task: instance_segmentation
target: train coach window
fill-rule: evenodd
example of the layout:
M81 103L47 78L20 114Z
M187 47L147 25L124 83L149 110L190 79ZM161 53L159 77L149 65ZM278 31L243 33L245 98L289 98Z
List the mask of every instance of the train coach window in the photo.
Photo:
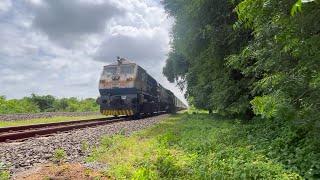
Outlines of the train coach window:
M123 74L133 74L134 68L132 65L124 65L120 67L120 73Z
M117 70L117 67L113 66L115 67L112 67L108 66L110 67L105 67L104 72L105 75L111 75L116 74Z

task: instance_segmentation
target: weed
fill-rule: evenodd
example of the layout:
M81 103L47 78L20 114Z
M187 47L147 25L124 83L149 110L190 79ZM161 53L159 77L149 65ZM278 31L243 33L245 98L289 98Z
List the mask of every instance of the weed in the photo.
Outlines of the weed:
M46 176L42 179L45 180L51 180L53 178L49 176Z
M117 133L120 135L124 135L122 136L126 135L126 129L125 128L121 128L121 130Z
M149 170L151 169L143 168L138 168L140 169L136 170L132 176L132 180L153 179L157 179L157 174L152 171Z
M60 148L59 148L55 150L54 153L54 161L60 164L66 159L66 153L64 149Z
M86 141L82 141L81 144L81 152L87 152L89 148L89 143Z
M1 162L0 163L0 180L9 180L10 178L10 173L5 169L7 169L5 164Z
M9 180L10 178L10 173L8 171L4 171L0 170L0 180Z
M90 169L85 169L84 174L85 172L85 176L89 177L91 173L92 170Z

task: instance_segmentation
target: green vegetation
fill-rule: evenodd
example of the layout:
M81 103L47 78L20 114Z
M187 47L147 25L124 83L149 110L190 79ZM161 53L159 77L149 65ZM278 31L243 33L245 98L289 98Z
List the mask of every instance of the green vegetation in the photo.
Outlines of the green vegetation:
M172 47L165 66L163 72L169 81L177 83L182 89L186 87L186 95L190 104L199 109L203 109L233 118L245 119L251 123L258 123L256 128L261 130L257 133L252 132L252 136L269 136L269 131L273 132L273 137L283 135L284 139L278 140L289 144L271 148L276 142L271 141L265 143L269 152L285 159L297 157L283 164L290 166L294 165L300 175L311 178L320 178L320 165L314 162L319 160L319 148L320 128L320 72L320 0L305 1L301 0L194 0L187 1L177 0L164 0L163 3L167 12L176 20L172 32ZM295 151L296 155L284 154ZM273 149L279 149L275 153ZM278 160L285 161L280 158Z
M81 116L73 117L63 116L59 116L48 118L41 118L24 120L6 121L0 121L0 127L5 127L18 126L29 125L45 123L53 123L71 121L84 120L98 118L107 117L103 115L91 115L89 116Z
M55 150L53 156L53 160L59 164L60 164L65 160L67 155L66 154L65 150L61 148L59 148Z
M0 180L9 180L10 178L10 174L6 169L5 163L4 165L1 161L0 163Z
M81 144L81 152L85 153L86 152L90 149L88 148L90 147L88 142L86 141L82 141Z
M64 98L58 99L53 96L49 95L43 96L39 96L32 93L31 97L25 97L21 99L13 99L7 100L4 96L0 96L0 114L26 113L49 112L79 112L98 111L99 107L94 98L89 98L80 100L74 97L68 98Z
M250 119L255 115L270 116L280 119L289 118L299 119L305 122L314 123L314 118L319 116L320 105L318 101L320 94L319 76L320 64L318 60L320 56L320 22L319 18L320 10L319 1L311 1L306 4L302 1L290 0L233 0L226 1L218 0L193 0L186 2L179 0L165 0L164 4L167 11L176 21L172 33L173 40L172 47L167 63L163 70L164 75L172 82L177 82L182 88L187 84L187 95L190 103L197 108L215 111L220 114L244 117ZM293 8L293 15L289 14Z
M316 169L320 164L318 160L320 156L314 153L316 146L309 145L309 141L313 141L310 136L300 140L296 140L298 132L291 130L291 123L272 121L253 121L249 123L234 119L234 120L206 114L185 114L172 115L169 119L151 128L139 132L128 137L121 135L107 136L102 139L100 147L94 150L86 161L96 161L107 164L107 168L105 174L116 179L294 179L311 178L319 175L319 169ZM279 127L279 123L284 124Z
M4 171L0 170L0 180L9 180L10 178L10 173L8 171Z

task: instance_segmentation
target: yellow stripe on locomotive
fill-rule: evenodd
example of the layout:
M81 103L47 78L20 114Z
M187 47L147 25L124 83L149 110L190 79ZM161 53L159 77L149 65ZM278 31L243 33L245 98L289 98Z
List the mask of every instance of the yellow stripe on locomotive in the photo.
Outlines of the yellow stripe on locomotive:
M126 115L130 116L134 114L133 110L129 109L123 109L119 110L103 110L100 112L104 115L108 115L106 116L111 115Z

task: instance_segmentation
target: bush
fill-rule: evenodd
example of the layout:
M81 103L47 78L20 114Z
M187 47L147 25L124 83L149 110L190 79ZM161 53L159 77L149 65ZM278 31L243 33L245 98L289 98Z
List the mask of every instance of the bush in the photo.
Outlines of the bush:
M256 119L256 121L246 125L242 126L243 130L240 136L246 136L249 143L253 145L255 150L263 151L266 155L268 157L282 163L284 165L289 169L296 171L301 175L308 179L318 179L320 176L320 162L318 161L320 158L320 149L319 151L320 144L313 131L307 130L310 128L303 128L299 125L294 125L289 121L266 120Z
M4 96L0 96L0 114L26 113L49 112L82 112L97 111L99 110L99 106L93 98L81 99L80 100L74 97L58 99L50 95L42 96L32 94L31 97L25 97L21 99L15 99L7 100Z
M7 99L3 96L0 96L0 114L4 114L19 113L23 113L28 112L33 113L40 112L38 105L26 98L24 98L20 100L13 99L11 100L5 100Z

